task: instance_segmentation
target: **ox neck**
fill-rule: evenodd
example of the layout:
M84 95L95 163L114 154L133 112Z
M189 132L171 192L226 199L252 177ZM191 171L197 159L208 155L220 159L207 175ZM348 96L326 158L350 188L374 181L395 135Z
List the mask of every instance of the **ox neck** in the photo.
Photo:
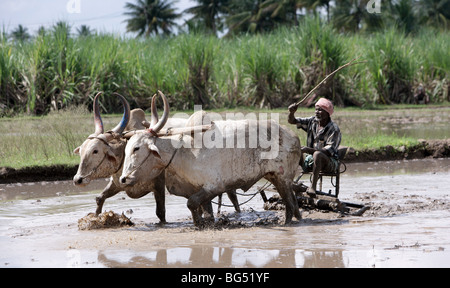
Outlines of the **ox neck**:
M112 154L114 154L114 162L116 162L112 164L114 171L113 175L114 174L118 174L117 173L122 170L125 157L124 156L125 152L126 140L125 141L122 139L118 139L117 144L115 143L108 143L109 149L111 149Z
M171 165L173 161L176 157L178 151L183 145L183 143L182 136L178 135L178 136L167 137L161 138L163 137L159 137L155 138L155 145L159 148L162 164L163 166L164 164L164 169L166 169Z

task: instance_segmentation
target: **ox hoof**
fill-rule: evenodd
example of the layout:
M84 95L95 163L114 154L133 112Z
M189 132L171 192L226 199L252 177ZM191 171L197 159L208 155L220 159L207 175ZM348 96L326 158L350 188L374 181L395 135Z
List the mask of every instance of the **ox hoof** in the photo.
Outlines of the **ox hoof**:
M193 224L200 230L201 230L209 228L214 227L215 223L215 221L213 217L208 217L208 218L200 220Z
M156 226L161 227L163 227L167 224L169 223L167 222L164 220L165 221L160 221L160 222L156 224Z

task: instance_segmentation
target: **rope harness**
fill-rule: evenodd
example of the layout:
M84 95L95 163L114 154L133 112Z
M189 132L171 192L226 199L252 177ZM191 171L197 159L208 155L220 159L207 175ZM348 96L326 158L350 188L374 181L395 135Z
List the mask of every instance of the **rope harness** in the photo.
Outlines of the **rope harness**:
M256 195L261 193L273 184L268 181L259 189L254 193L250 194L240 193L236 192L236 195L244 196L246 197L250 197L249 199L237 205L241 206L251 201ZM211 203L218 205L224 206L225 207L229 207L233 208L234 206L234 205L218 203L214 201L211 201Z
M107 155L105 154L100 163L90 172L87 175L83 175L79 178L84 179L89 177L93 174L97 171L97 170L103 163L106 158Z
M142 166L148 159L152 153L149 152L148 154L140 164L136 167L131 170L125 177L126 178L127 178L133 173L142 167ZM175 150L170 159L168 163L164 168L164 170L168 168L171 164L177 152L182 145L183 141L183 134L181 134L180 137L181 145L175 149ZM151 129L147 129L154 137L159 138L157 134L152 130ZM168 130L169 131L170 127ZM168 135L168 132L167 133Z
M107 156L107 154L106 153L98 165L90 172L86 175L82 175L81 178L84 179L89 177L96 172L98 168L102 165ZM110 147L109 143L104 139L97 136L90 136L86 139L92 140L96 139L101 141L106 145L109 147ZM124 160L124 158L123 158L119 167L113 174L116 174L122 167ZM116 138L114 135L113 136Z

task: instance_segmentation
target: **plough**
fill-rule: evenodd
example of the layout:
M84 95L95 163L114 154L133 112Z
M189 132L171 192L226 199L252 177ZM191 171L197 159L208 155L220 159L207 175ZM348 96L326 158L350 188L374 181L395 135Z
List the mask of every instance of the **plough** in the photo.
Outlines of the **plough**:
M305 175L311 175L311 173L302 171L293 184L293 191L297 199L299 207L302 209L315 209L325 211L331 211L340 213L343 215L362 216L370 207L365 205L341 201L338 198L340 190L340 175L346 171L346 164L341 160L339 168L336 173L319 173L319 189L313 196L306 193L307 188L300 179ZM284 205L280 197L277 193L268 199L265 192L271 190L276 191L268 181L266 184L258 188L256 192L251 194L247 194L237 193L238 195L251 197L249 199L239 204L239 206L248 202L257 195L260 194L264 202L264 210L284 210ZM323 187L323 177L331 177L331 184L334 188L334 194L330 189L328 193L322 191ZM235 207L231 205L222 204L222 198L220 194L218 203L214 202L213 203L218 205L218 214L220 214L221 206L234 207L239 213L240 211L239 207ZM340 159L344 160L348 147L340 147L338 151Z
M313 195L309 195L306 191L308 187L303 184L300 180L303 175L311 174L303 171L295 181L294 180L293 189L295 194L300 208L307 209L314 209L337 212L344 214L355 216L362 216L370 207L364 205L341 201L338 198L340 190L340 175L346 171L346 164L341 160L339 168L336 173L319 173L319 190ZM277 195L275 195L268 200L265 195L264 191L260 191L265 203L264 208L267 210L278 210L282 204L281 198ZM323 177L331 177L331 183L334 188L334 194L330 189L328 193L321 191L323 186ZM339 158L343 160L349 147L339 147Z

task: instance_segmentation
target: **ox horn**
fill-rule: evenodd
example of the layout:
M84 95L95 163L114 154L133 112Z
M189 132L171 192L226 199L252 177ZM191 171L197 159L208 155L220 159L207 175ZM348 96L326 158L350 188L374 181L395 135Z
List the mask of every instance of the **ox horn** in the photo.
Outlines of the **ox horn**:
M152 113L152 122L150 128L148 129L150 133L155 134L157 133L163 128L167 121L169 117L169 112L170 108L166 97L162 92L158 90L158 92L162 98L164 103L164 111L161 119L157 120L156 124L153 123L154 115L157 117L157 113L153 113L156 111L156 105L154 105L154 97L152 100L152 105L151 109Z
M104 131L102 119L100 115L100 109L98 101L99 96L102 95L102 92L98 92L94 99L93 105L94 115L94 120L95 130L94 135L98 136L99 135L103 133Z
M150 127L151 127L155 126L158 122L159 121L158 117L157 108L155 102L156 104L156 99L157 95L155 93L152 98L151 105L151 122Z
M123 116L121 121L116 127L112 129L112 131L118 134L121 134L125 129L130 119L130 107L128 101L121 95L117 93L114 93L115 95L119 97L121 101L124 108L124 111Z

